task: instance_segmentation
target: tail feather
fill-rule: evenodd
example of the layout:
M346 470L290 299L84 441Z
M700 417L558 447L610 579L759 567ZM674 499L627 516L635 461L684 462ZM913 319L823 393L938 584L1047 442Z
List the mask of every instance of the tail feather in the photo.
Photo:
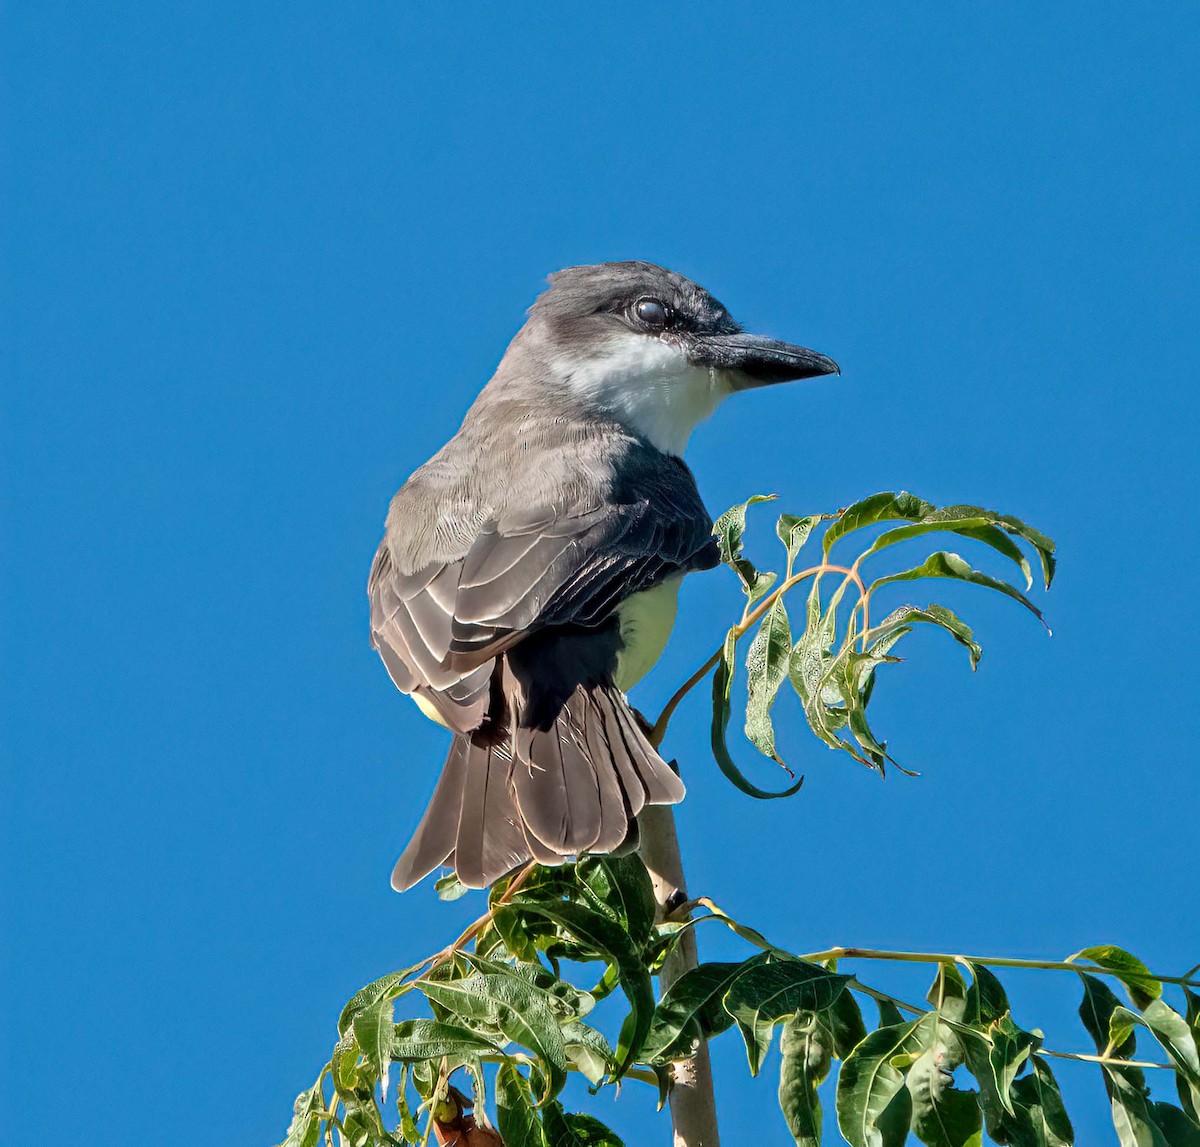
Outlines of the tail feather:
M504 724L456 735L429 807L393 873L392 886L403 892L441 864L451 864L465 886L482 889L530 859L553 865L586 851L627 851L636 839L637 815L646 804L671 804L683 799L684 785L649 742L624 697L612 684L579 685L547 728L523 726L518 696L510 696L513 709Z

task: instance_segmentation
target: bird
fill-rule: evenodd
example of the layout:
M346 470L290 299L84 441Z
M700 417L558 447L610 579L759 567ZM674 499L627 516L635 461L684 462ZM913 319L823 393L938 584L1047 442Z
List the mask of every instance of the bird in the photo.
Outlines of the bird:
M647 805L677 803L685 794L679 775L658 753L626 693L658 661L672 629L681 579L720 563L713 523L682 454L695 427L732 393L841 372L833 359L803 347L746 332L711 293L681 274L648 262L625 261L570 267L553 274L454 436L404 483L391 501L368 581L371 639L396 687L453 734L449 753L422 819L392 872L392 887L403 892L443 865L467 888L484 888L531 860L552 866L587 853L615 853L636 848L637 814Z

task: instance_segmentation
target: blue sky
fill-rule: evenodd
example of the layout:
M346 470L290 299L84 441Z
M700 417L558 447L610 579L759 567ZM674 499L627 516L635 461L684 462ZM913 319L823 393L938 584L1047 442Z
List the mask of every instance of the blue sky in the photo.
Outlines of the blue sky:
M669 742L691 786L679 819L693 887L799 952L839 943L1059 958L1090 943L1120 942L1166 973L1200 960L1195 914L1195 503L1200 30L1192 4L1100 12L1096 5L798 5L574 8L292 3L98 6L43 1L7 6L4 57L3 607L3 1084L9 1121L66 1121L91 1142L273 1143L330 1047L337 1009L359 985L434 949L481 909L474 898L442 906L427 884L399 899L386 879L440 767L446 739L395 693L367 643L365 579L390 494L453 430L549 271L574 262L645 257L696 276L751 327L817 347L840 360L843 378L739 396L696 434L689 457L712 512L767 489L794 513L829 510L875 490L906 487L935 502L979 501L1026 517L1060 542L1061 578L1044 603L1054 639L1011 602L948 591L938 596L967 613L987 651L978 675L939 634L914 638L908 663L883 677L873 707L893 750L923 778L879 780L813 741L785 706L783 746L809 780L800 796L764 806L731 790L707 754L703 696L686 706ZM676 643L636 699L652 712L714 644L740 604L734 580L721 570L686 585ZM750 1082L734 1035L716 1045L726 1145L784 1142L770 1078ZM1019 1018L1065 1050L1086 1050L1071 977L1009 977ZM1060 1071L1082 1143L1112 1141L1099 1076L1069 1065ZM648 1141L648 1102L628 1092L593 1108L636 1142ZM867 967L867 981L920 992L912 978ZM761 784L777 777L743 745L740 758ZM734 950L709 933L707 956Z

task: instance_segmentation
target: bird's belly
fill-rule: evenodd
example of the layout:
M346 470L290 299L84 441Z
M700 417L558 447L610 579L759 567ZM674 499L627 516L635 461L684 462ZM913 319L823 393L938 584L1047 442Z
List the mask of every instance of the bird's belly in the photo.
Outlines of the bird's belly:
M619 689L626 691L643 678L656 663L666 647L676 617L678 592L682 574L671 577L652 589L640 592L626 599L618 609L620 633L623 644L618 656L614 680Z

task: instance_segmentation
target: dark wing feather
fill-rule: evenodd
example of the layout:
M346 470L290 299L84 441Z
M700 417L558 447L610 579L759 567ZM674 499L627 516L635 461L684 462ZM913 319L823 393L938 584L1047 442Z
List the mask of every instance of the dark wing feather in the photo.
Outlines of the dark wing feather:
M535 630L548 626L598 627L627 598L675 574L714 566L718 559L709 519L689 470L682 462L640 445L629 450L602 505L593 499L571 507L533 506L503 513L481 527L461 557L403 573L384 538L368 583L372 606L372 639L400 690L428 693L449 725L463 732L478 727L486 711L493 658Z

